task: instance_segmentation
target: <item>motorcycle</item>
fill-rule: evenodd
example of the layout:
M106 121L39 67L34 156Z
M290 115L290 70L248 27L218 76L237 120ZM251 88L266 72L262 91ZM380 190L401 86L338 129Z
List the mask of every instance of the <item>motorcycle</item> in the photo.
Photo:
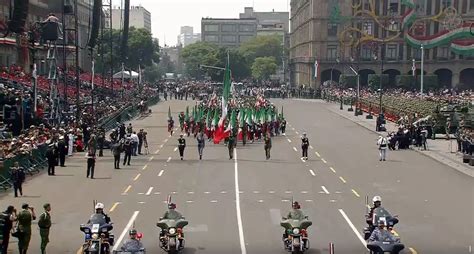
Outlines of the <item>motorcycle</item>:
M162 235L160 238L160 248L161 248L168 253L177 253L185 248L185 241L183 232L183 228L189 223L184 218L176 220L167 219L163 220L161 217L157 225L162 231Z
M284 248L289 252L296 254L303 253L310 248L310 243L308 237L307 228L313 224L308 219L306 215L304 220L295 220L291 219L283 218L280 224L286 231L286 235L283 236L283 240Z
M404 245L400 243L391 241L384 241L382 242L378 241L374 241L376 242L371 242L367 244L367 248L369 249L370 253L371 254L385 254L383 253L397 254L404 249Z
M366 218L367 220L371 219L372 225L371 225L367 227L363 230L365 240L368 240L373 231L379 220L381 220L385 221L388 229L392 230L394 226L398 223L398 218L397 220L396 216L392 216L385 208L381 207L378 207L374 209L372 218Z
M89 225L83 224L80 225L80 230L85 233L85 238L83 246L83 254L110 254L110 246L113 246L114 242L114 235L110 232L113 228L111 224L107 224L103 218L98 215L94 215L91 219Z

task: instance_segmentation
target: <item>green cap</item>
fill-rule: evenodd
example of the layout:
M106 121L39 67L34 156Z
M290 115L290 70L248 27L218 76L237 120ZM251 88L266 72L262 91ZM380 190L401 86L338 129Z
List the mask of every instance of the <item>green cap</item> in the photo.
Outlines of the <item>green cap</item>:
M50 204L48 203L46 203L42 206L46 209L48 207L50 207Z

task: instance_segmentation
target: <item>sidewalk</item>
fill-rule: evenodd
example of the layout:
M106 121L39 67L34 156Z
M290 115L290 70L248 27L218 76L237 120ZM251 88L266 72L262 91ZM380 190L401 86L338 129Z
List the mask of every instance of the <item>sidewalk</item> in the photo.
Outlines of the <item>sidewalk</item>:
M414 147L410 149L433 159L471 177L474 177L474 168L462 162L462 154L457 152L457 145L456 140L452 139L450 141L443 139L438 139L434 140L428 139L427 151L422 150L418 150L418 148ZM353 112L347 111L348 107L345 105L343 110L340 110L340 104L328 103L322 100L296 99L298 100L319 103L324 103L327 109L347 119L352 121L361 126L378 134L375 130L376 115L373 119L366 119L366 114L359 116L355 116ZM397 125L392 122L387 122L386 128L389 132L398 130ZM385 136L388 132L380 132Z

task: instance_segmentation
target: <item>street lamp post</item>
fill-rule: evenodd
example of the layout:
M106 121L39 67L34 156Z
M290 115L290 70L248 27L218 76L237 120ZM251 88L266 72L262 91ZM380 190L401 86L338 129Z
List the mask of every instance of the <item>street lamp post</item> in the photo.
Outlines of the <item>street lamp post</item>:
M421 65L420 82L420 92L423 97L424 76L424 47L422 43L421 46Z

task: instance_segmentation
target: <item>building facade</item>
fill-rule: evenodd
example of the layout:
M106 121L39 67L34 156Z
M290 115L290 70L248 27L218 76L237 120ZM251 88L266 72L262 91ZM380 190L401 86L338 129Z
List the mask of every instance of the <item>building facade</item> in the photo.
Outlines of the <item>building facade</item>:
M257 21L255 18L243 19L223 19L203 18L201 22L201 40L205 42L213 43L225 47L239 47L242 43L247 41L257 36Z
M180 33L178 36L178 41L177 45L179 46L186 47L186 46L196 42L201 41L201 34L199 33L194 33L194 31L193 27L189 26L184 26L180 28Z
M420 73L421 47L407 42L406 37L407 33L422 38L434 37L454 20L462 20L462 22L474 22L474 0L414 0L413 12L417 17L412 24L405 24L404 15L410 7L403 4L401 0L386 0L382 1L368 0L353 1L341 0L291 0L290 81L293 86L317 87L329 80L338 81L341 74L352 74L348 67L350 65L357 67L361 76L361 85L368 85L368 74L389 74L390 83L394 83L397 75L411 75L414 61L416 73ZM437 75L440 84L449 88L460 84L465 84L474 77L474 58L454 53L449 44L445 43L424 48L424 75ZM440 18L439 13L451 14L454 18L447 20ZM448 29L453 29L463 24L457 23ZM372 15L361 15L361 13L369 13ZM422 21L430 19L435 22Z
M129 27L134 27L138 29L143 28L151 33L151 13L142 6L131 6L130 9L129 23ZM122 29L123 25L123 20L124 10L119 8L112 8L112 29Z

